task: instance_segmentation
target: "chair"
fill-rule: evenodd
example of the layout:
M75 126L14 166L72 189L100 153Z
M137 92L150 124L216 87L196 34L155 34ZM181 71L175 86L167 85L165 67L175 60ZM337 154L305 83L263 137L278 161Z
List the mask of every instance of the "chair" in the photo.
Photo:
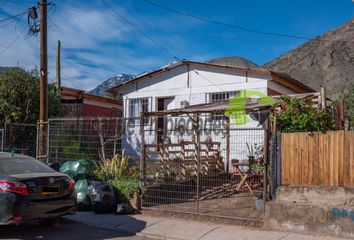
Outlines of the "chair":
M240 161L236 159L232 159L231 162L233 169L233 173L231 177L232 178L236 178L234 177L240 176L241 180L237 185L236 187L236 191L238 191L242 188L243 184L253 195L253 191L249 184L248 180L250 175L249 174L248 172L242 172L240 168L245 166L249 167L249 163L248 162L244 162L240 163Z

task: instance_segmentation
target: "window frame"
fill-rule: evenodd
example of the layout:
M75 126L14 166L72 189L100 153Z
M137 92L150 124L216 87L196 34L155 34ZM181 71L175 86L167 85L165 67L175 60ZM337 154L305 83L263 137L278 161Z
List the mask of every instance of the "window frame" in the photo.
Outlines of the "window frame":
M127 98L125 102L126 108L126 116L130 122L134 125L140 125L140 116L142 112L151 112L151 106L152 102L151 97L144 97L140 98ZM145 118L144 121L144 125L148 125L150 122L150 118ZM131 108L135 106L137 109Z

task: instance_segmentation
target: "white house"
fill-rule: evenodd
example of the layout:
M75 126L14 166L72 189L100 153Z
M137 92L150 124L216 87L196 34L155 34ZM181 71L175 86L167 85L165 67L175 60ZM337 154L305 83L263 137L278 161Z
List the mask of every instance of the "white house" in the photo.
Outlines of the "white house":
M120 95L123 100L123 116L128 118L139 117L141 112L167 110L179 108L186 106L219 101L229 99L234 96L239 90L255 90L268 95L279 95L301 93L314 92L314 90L285 74L260 68L251 68L235 67L210 63L187 61L172 63L150 72L142 74L128 82L110 89L109 91ZM123 140L122 147L128 149L126 153L139 155L140 147L138 128L135 133ZM246 127L254 127L258 124L251 122ZM134 123L138 126L138 119ZM146 123L147 126L152 123ZM155 136L155 141L158 136Z

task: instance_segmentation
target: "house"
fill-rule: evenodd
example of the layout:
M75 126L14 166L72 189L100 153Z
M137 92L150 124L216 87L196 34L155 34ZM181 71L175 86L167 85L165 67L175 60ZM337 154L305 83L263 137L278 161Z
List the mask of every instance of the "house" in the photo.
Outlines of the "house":
M65 87L61 87L61 103L66 106L67 106L69 111L67 116L70 117L122 117L122 101L120 100L97 96L89 94L82 90Z
M270 96L314 92L314 90L294 79L284 73L276 72L260 68L237 67L210 63L187 61L172 63L150 72L139 75L133 79L121 85L112 88L107 91L120 95L123 102L123 117L132 119L131 125L135 128L135 133L139 133L139 117L141 112L162 111L181 108L199 104L210 103L229 99L236 95L240 90L254 90ZM122 143L128 154L139 155L140 149L140 138L139 134L134 134L126 137ZM157 130L165 127L166 121L159 120L156 122L146 122L144 127L151 127ZM162 141L161 131L156 131L156 136L151 137L146 141L153 141L159 143ZM255 128L259 125L257 121L253 121L242 127ZM247 139L243 138L243 143L247 143Z

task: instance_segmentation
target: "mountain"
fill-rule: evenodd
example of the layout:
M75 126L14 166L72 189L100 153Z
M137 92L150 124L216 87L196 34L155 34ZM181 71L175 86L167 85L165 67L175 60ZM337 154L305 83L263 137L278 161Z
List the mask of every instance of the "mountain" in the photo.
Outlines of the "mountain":
M17 67L0 67L0 75L2 75L6 73L8 71L14 68L19 68Z
M263 65L262 67L271 70L285 72L296 79L319 91L320 86L325 86L330 97L334 98L338 96L350 83L354 83L354 19L351 19L350 21L341 26L311 40L307 42L295 49Z
M227 56L229 57L224 57L212 59L206 62L209 63L215 64L219 65L235 67L248 68L259 68L259 66L253 62L247 59L241 57L235 56Z
M106 80L102 83L92 90L87 93L99 96L103 96L107 93L105 91L109 89L110 88L117 86L126 82L134 78L135 76L136 75L126 74L123 73L111 78L110 78Z

